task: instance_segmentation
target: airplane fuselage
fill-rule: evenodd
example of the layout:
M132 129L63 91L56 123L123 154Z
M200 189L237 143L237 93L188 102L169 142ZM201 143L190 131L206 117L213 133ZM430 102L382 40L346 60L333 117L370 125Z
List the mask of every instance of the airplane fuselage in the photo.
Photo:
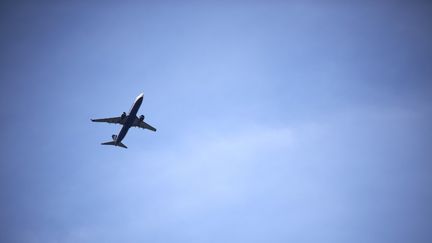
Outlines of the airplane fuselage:
M115 141L116 145L118 145L123 139L126 135L128 131L135 121L136 115L143 101L143 94L142 94L137 97L130 110L128 115L127 116L126 120L123 125Z

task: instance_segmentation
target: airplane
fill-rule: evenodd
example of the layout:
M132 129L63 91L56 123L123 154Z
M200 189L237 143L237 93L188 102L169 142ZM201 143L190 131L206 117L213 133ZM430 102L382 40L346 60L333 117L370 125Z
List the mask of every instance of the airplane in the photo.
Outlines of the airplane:
M91 119L92 122L104 122L118 124L124 125L123 126L118 135L112 135L113 141L101 143L103 145L111 145L128 148L121 142L128 132L129 128L133 127L137 127L150 130L155 132L156 128L153 127L145 122L144 121L144 115L142 115L138 118L136 115L142 103L144 94L142 93L137 96L130 110L128 115L124 111L120 117L105 118L99 119Z

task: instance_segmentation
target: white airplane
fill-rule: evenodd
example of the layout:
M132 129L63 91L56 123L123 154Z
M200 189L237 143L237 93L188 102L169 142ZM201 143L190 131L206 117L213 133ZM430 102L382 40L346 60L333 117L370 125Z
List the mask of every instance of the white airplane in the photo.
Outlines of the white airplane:
M150 130L155 132L156 128L153 127L145 122L144 121L144 115L142 115L138 118L136 115L142 103L144 94L142 92L135 100L130 110L128 115L124 111L120 117L105 118L99 119L91 119L91 121L96 122L104 122L118 124L124 125L123 126L118 135L112 135L113 141L102 143L102 145L110 145L119 146L124 148L128 148L121 142L128 132L129 128L133 127L137 127Z

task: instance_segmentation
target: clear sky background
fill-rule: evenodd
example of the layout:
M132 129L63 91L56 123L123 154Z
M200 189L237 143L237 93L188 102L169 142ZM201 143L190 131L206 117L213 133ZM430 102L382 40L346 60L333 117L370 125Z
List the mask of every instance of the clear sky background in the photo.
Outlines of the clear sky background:
M317 3L310 1L214 1L99 3L56 3L43 1L39 3L2 3L0 13L0 104L1 108L0 185L0 241L9 243L166 242L276 242L365 243L432 242L432 126L432 5L426 2L328 1ZM90 118L117 116L129 109L136 96L143 91L145 95L139 114L145 114L147 122L159 129L155 132L132 128L124 140L129 149L99 145L121 130L119 125L90 123Z

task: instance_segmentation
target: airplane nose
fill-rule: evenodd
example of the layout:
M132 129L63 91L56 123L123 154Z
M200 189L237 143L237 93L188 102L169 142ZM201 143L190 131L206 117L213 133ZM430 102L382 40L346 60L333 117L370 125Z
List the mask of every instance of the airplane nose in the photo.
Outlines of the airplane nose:
M141 93L141 94L137 96L135 101L142 100L144 95L144 93Z

